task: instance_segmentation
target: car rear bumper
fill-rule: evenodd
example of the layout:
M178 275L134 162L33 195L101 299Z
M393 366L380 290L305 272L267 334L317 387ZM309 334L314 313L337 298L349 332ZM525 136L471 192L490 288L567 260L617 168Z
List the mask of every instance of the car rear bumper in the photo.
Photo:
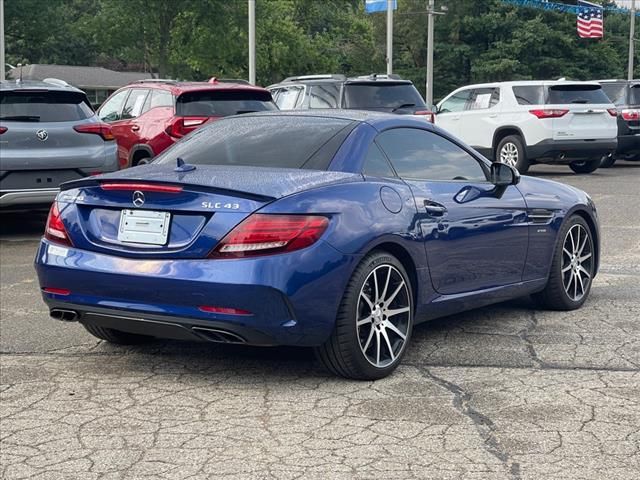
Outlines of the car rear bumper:
M41 287L60 288L69 291L67 295L43 292L43 299L51 309L62 309L76 312L80 322L162 337L202 340L213 335L201 329L207 328L231 333L243 339L237 343L264 345L290 345L311 346L321 344L331 333L346 283L360 257L344 255L322 241L306 249L286 254L235 260L185 259L163 260L130 259L59 246L43 239L36 255L35 265ZM202 306L244 310L249 314L210 313L200 310Z
M620 155L633 154L640 155L640 133L633 135L622 135L618 137L618 145L616 153Z
M540 163L567 164L576 161L580 161L592 159L598 159L605 155L615 152L618 144L617 139L587 140L551 140L549 139L526 147L527 157Z
M7 208L24 206L29 205L46 205L51 204L60 190L57 188L51 188L47 189L30 189L8 190L0 190L0 208Z

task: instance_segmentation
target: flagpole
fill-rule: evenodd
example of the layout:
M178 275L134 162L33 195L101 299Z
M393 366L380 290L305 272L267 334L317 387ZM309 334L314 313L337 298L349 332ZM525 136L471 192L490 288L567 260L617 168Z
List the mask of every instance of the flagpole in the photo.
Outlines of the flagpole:
M248 0L248 29L249 53L249 81L252 85L256 85L256 72L255 49L255 0Z
M629 47L628 70L628 80L632 80L634 76L634 48L635 26L635 17L636 15L635 0L632 0L631 3L630 34L629 35Z
M387 75L392 74L393 38L393 0L387 0L387 59Z
M0 80L5 80L5 47L4 24L4 0L0 0Z

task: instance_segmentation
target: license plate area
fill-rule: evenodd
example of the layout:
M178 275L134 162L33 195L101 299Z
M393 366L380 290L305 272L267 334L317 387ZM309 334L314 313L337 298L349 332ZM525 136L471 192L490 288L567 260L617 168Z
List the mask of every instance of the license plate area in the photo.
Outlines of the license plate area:
M165 245L167 241L170 223L170 213L165 212L142 210L130 210L126 209L121 211L120 221L118 233L118 240L122 242L156 245Z

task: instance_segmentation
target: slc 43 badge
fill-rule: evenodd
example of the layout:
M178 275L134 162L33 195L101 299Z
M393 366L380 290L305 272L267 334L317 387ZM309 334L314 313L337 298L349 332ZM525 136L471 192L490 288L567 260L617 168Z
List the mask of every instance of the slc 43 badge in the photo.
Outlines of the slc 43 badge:
M212 209L225 209L238 210L241 206L237 203L230 203L214 202L210 202L206 201L201 203L203 208Z

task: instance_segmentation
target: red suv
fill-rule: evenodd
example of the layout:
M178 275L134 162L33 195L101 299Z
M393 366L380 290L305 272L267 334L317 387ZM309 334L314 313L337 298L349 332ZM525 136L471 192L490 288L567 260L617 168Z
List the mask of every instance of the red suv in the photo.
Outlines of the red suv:
M185 135L208 122L230 115L277 109L268 90L253 86L241 80L220 80L213 78L206 82L183 82L168 80L145 80L123 87L112 94L98 109L98 115L102 121L110 123L118 145L118 158L120 169L147 163L153 158Z

